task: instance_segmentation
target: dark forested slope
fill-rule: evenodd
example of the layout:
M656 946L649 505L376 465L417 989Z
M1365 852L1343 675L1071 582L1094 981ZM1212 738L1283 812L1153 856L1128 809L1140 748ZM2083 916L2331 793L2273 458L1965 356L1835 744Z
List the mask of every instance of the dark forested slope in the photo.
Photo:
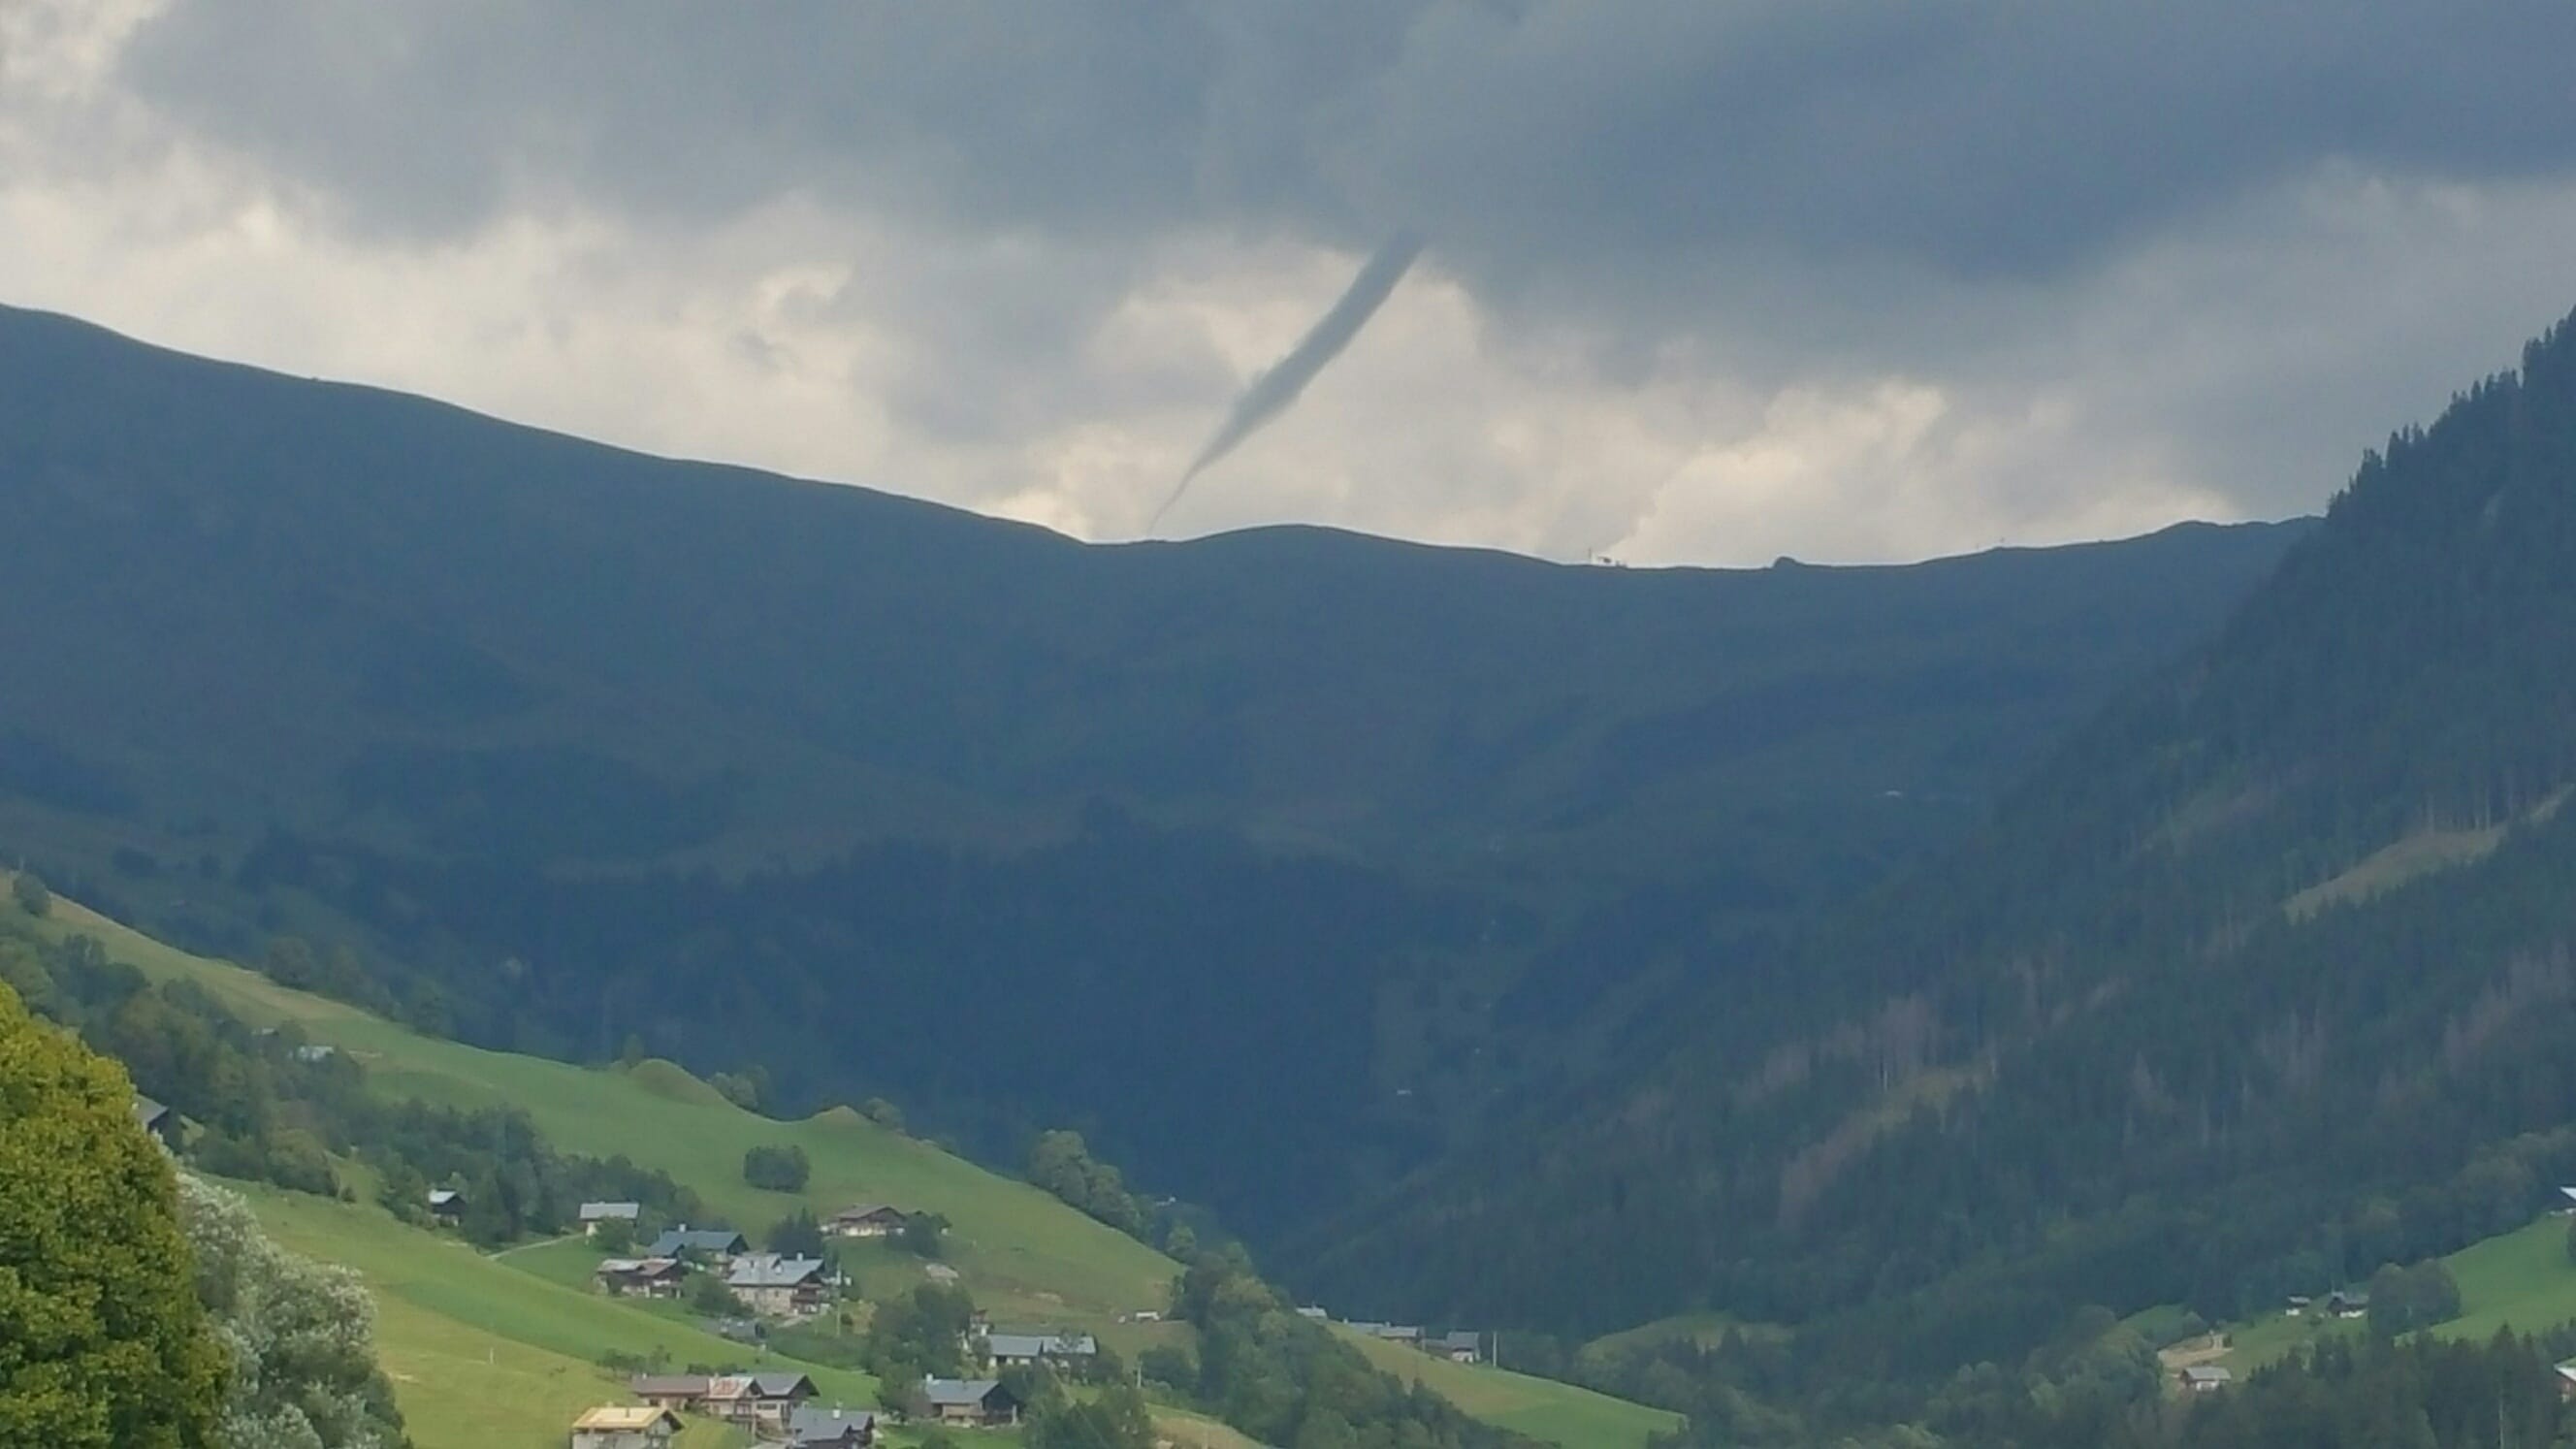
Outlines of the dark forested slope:
M1701 1305L1802 1323L1793 1378L1894 1381L2030 1349L2080 1305L2187 1303L2215 1320L2352 1281L2530 1219L2576 1169L2576 809L2563 808L2576 781L2576 328L2564 324L2527 350L2521 372L2480 383L2430 427L2396 435L2212 642L2078 732L1973 840L1882 890L1778 960L1708 991L1686 1046L1599 1098L1578 1123L1518 1139L1422 1179L1351 1232L1317 1236L1309 1280L1355 1298L1565 1327L1618 1323Z
M885 1092L991 1152L1034 1125L1078 1121L1148 1180L1275 1226L1501 1109L1545 1098L1660 1039L1675 989L1766 957L1802 918L1971 826L2003 782L2115 688L2195 637L2277 559L2297 528L2183 528L2134 542L1865 569L1617 571L1287 528L1178 544L1101 547L874 492L639 456L372 390L312 383L161 352L55 316L0 310L0 509L12 526L0 587L0 843L180 939L257 958L279 933L355 945L357 956L286 951L285 968L488 1041L576 1055L612 1054L628 1038L711 1071L761 1064L786 1102Z

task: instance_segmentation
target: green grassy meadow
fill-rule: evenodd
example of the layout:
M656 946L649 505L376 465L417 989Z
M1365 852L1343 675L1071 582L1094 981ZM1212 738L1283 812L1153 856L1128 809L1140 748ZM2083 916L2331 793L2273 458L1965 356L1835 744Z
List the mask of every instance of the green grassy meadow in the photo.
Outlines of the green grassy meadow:
M2514 1231L2481 1241L2442 1259L2461 1290L2462 1315L2426 1330L2447 1338L2483 1339L2506 1327L2526 1334L2576 1320L2576 1266L2567 1253L2568 1219L2550 1214ZM2297 1349L2332 1336L2358 1336L2368 1331L2360 1319L2314 1323L2277 1311L2230 1327L2230 1349L2223 1361L2241 1373L2271 1363Z
M1570 1449L1628 1449L1643 1445L1650 1434L1675 1428L1682 1417L1570 1385L1486 1366L1456 1364L1399 1344L1347 1331L1342 1334L1378 1367L1408 1380L1423 1383L1474 1418Z
M55 935L86 934L151 978L195 981L255 1025L295 1024L313 1041L340 1047L364 1065L376 1092L460 1106L519 1106L559 1150L628 1159L669 1173L752 1234L801 1205L824 1215L862 1199L943 1214L953 1223L946 1260L996 1321L1084 1326L1129 1357L1153 1343L1188 1343L1186 1325L1118 1323L1121 1314L1164 1306L1178 1263L1028 1187L838 1108L788 1123L746 1112L670 1062L592 1069L428 1038L344 1004L283 987L249 970L182 952L59 896L40 929ZM673 1363L742 1363L748 1350L697 1329L676 1306L606 1299L588 1287L598 1254L579 1238L527 1244L487 1257L450 1237L407 1226L381 1210L253 1186L240 1187L272 1234L294 1250L359 1271L378 1301L380 1347L420 1449L556 1445L581 1407L620 1400L621 1378L596 1367L602 1353L668 1353ZM1558 1382L1439 1360L1393 1343L1358 1341L1373 1362L1446 1395L1470 1415L1570 1449L1634 1447L1677 1417ZM807 1190L793 1195L753 1189L740 1178L741 1153L755 1144L800 1145L813 1165ZM843 1262L874 1298L921 1280L921 1263L882 1243L842 1244ZM1157 1424L1183 1449L1244 1449L1248 1441L1224 1425L1180 1410L1157 1409ZM875 1385L865 1374L799 1363L829 1398L872 1404ZM705 1424L682 1441L685 1449L709 1449L741 1441Z
M994 1317L1110 1321L1126 1311L1163 1307L1177 1263L1063 1205L1050 1196L837 1108L789 1123L743 1111L675 1065L650 1060L633 1069L592 1069L429 1038L340 1003L284 988L247 969L182 953L67 901L58 901L49 929L98 936L111 954L156 977L181 977L205 985L241 1017L263 1025L294 1021L313 1039L352 1053L380 1093L466 1107L505 1105L524 1108L558 1149L601 1157L621 1154L689 1185L714 1209L753 1235L801 1205L825 1216L860 1199L941 1213L952 1222L948 1260ZM812 1180L799 1195L768 1192L743 1183L739 1166L746 1147L763 1144L802 1146L812 1163Z

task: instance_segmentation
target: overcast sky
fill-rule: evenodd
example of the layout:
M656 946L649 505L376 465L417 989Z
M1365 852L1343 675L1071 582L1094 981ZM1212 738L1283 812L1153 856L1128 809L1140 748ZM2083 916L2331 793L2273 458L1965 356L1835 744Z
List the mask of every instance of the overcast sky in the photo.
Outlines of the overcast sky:
M1177 536L1282 521L1631 563L1888 559L2137 532L2183 517L2272 517L2318 509L2366 448L2514 353L2576 303L2576 2L2173 0L2150 4L1296 0L1273 3L485 3L463 0L0 0L0 301L65 311L162 343L302 373L370 381L636 447L889 488L1111 541L1135 536L1245 385L1326 310L1368 253L1408 230L1428 246L1381 312L1288 413L1202 476L1163 526Z

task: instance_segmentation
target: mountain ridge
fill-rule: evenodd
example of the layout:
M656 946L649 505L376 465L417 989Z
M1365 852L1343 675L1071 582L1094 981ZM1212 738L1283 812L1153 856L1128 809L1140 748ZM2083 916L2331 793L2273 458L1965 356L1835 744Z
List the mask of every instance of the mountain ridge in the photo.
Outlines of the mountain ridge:
M1669 1030L1676 990L1769 956L1794 923L1970 827L2024 760L2127 678L2207 628L2306 526L2182 527L2140 540L1896 566L1729 571L1601 569L1295 528L1175 544L1097 545L865 490L645 457L402 397L147 350L87 325L0 311L0 504L44 541L0 573L0 651L33 686L0 699L0 838L66 883L193 946L259 960L279 936L351 951L343 982L381 1007L494 1046L604 1059L630 1034L705 1073L767 1062L787 1100L898 1096L990 1157L1010 1158L1038 1127L1079 1125L1150 1181L1268 1234L1522 1103L1551 1099ZM853 1052L847 1038L892 1012L907 1023ZM684 986L720 993L736 1011L691 1010ZM944 1008L972 982L987 1018Z

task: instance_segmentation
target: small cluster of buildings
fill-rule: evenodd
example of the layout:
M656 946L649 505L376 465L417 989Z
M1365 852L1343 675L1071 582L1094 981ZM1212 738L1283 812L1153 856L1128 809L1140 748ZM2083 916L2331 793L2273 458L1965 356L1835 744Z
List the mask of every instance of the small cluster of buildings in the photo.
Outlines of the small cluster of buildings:
M594 1268L594 1279L604 1294L667 1299L681 1294L695 1261L704 1263L751 1313L763 1318L793 1321L812 1318L832 1311L842 1280L823 1259L748 1251L738 1232L676 1229L656 1241L641 1257L606 1257Z
M757 1437L795 1449L867 1449L877 1443L877 1418L873 1412L808 1403L814 1387L803 1374L639 1376L632 1386L644 1404L596 1407L583 1413L573 1424L571 1449L666 1449L685 1427L683 1408L746 1429Z
M688 1414L713 1419L789 1449L867 1449L877 1443L879 1420L874 1412L814 1403L816 1388L804 1373L637 1375L628 1386L639 1404L594 1407L574 1421L571 1449L666 1449L686 1426ZM931 1377L922 1381L920 1396L924 1420L947 1426L973 1428L1006 1427L1019 1423L1024 1405L998 1379L951 1379Z
M1474 1364L1491 1362L1485 1334L1473 1330L1454 1330L1441 1334L1429 1334L1420 1326L1371 1321L1340 1321L1338 1326L1365 1336L1399 1344L1457 1363ZM1334 1322L1325 1308L1307 1305L1296 1310L1302 1316L1317 1322Z
M803 1373L638 1375L628 1385L638 1404L594 1407L572 1426L572 1449L667 1449L692 1416L713 1419L789 1449L864 1449L877 1443L878 1416L872 1412L815 1404L816 1386ZM694 1271L714 1274L753 1313L767 1319L800 1320L830 1311L845 1281L823 1259L754 1251L741 1232L680 1225L665 1230L634 1254L602 1258L594 1272L600 1290L615 1296L677 1297ZM925 1421L953 1427L1005 1427L1019 1423L1024 1405L996 1378L954 1379L931 1377L921 1383L918 1406ZM996 1369L1035 1364L1074 1365L1097 1357L1100 1348L1092 1334L1067 1331L994 1329L978 1323L967 1345ZM913 1216L887 1203L858 1203L835 1214L821 1225L829 1236L844 1239L883 1239L902 1233ZM607 1222L637 1222L641 1206L630 1203L582 1203L578 1218L587 1237Z
M2308 1295L2288 1295L2286 1302L2286 1314L2292 1317L2305 1317L2315 1313L2341 1319L2356 1319L2368 1316L2369 1296L2362 1290L2342 1289L2328 1294L2321 1300Z
M843 1281L824 1259L752 1251L746 1238L735 1230L695 1228L682 1224L662 1232L637 1255L605 1258L596 1266L595 1279L602 1291L614 1296L677 1297L695 1265L717 1274L751 1313L767 1319L803 1320L830 1312ZM844 1239L886 1238L903 1232L912 1215L885 1203L864 1203L839 1211L822 1225L827 1234ZM635 1203L583 1203L579 1214L586 1234L594 1236L602 1222L635 1220L640 1210Z

